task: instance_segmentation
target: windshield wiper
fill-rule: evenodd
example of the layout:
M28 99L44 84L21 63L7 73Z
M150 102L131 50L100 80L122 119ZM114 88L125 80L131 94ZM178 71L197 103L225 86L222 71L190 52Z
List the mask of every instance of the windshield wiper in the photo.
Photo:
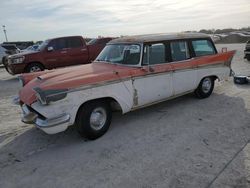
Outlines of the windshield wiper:
M95 61L101 62L99 61L108 62L112 62L110 60L106 60L96 59Z

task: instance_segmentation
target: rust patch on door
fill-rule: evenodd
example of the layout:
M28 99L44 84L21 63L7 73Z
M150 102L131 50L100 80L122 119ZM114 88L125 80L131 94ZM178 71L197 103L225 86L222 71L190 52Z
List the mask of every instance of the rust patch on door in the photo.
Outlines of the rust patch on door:
M133 106L137 106L138 104L138 92L134 85L134 80L135 82L134 78L131 78L132 82L133 92Z

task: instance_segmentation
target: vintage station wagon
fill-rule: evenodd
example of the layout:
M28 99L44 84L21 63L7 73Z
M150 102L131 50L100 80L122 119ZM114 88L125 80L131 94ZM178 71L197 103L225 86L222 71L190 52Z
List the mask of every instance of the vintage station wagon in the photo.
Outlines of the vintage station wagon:
M177 34L158 34L124 37L113 40L109 42L93 63L85 65L28 74L23 74L20 78L23 86L15 102L21 105L23 113L22 121L25 123L31 123L49 134L54 134L66 130L70 125L75 125L80 134L90 139L95 139L103 135L108 129L111 123L112 111L119 110L124 113L192 92L199 98L205 98L210 96L214 87L214 82L216 79L221 80L228 77L231 72L231 61L235 52L233 51L218 53L210 37L204 34L190 33L181 33Z

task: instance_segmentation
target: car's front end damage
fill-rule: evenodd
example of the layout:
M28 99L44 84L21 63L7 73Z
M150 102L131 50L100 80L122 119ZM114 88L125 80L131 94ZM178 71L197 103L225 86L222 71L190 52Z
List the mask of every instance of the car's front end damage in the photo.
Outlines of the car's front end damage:
M61 90L57 92L59 93L57 94L54 90L53 95L47 95L45 94L47 93L40 89L36 88L34 90L36 93L36 101L31 104L27 104L22 101L18 96L13 99L13 103L18 104L21 106L22 114L22 122L28 124L34 124L34 125L48 134L54 134L66 130L68 126L69 126L73 123L69 121L71 116L68 112L70 108L66 108L65 103L59 102L55 102L62 99L66 97L66 92L64 93L62 98Z
M107 63L95 63L91 64L55 70L25 74L18 77L23 88L19 91L19 95L13 99L13 103L20 105L22 112L22 122L29 124L33 124L40 129L49 134L53 134L61 132L65 130L70 126L75 124L76 116L81 105L88 101L101 98L112 97L121 104L123 108L123 112L127 112L130 108L130 104L127 104L130 99L125 99L131 96L127 94L128 90L124 85L117 81L118 76L114 70L118 69L119 66L107 64ZM128 71L131 69L126 69L122 68L121 71ZM111 94L116 92L119 94ZM118 89L113 90L114 87Z
M35 110L31 107L24 104L21 107L23 112L22 121L23 122L27 124L35 124L38 128L42 130L48 134L54 134L66 130L69 125L70 117L70 115L65 113L52 116L53 117L46 117L42 115Z
M55 84L51 85L51 83L48 84L48 79L44 79L43 75L44 76L55 71L47 71L43 72L40 72L28 74L24 74L19 77L19 81L23 88L19 91L19 95L14 98L13 101L14 104L20 105L22 113L22 122L28 124L33 124L40 129L49 134L54 134L66 130L68 126L72 125L75 122L71 121L71 114L70 114L72 107L68 100L65 100L67 96L68 92L68 88L63 86L63 84Z

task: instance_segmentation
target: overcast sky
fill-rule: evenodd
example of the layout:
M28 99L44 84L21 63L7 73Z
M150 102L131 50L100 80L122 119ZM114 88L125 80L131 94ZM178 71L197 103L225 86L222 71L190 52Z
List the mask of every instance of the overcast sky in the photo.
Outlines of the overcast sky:
M22 40L42 40L49 38L60 36L75 35L80 35L88 37L96 37L100 35L105 36L114 36L140 34L171 32L176 32L188 30L195 30L217 28L221 29L230 27L237 28L250 26L250 0L52 0L0 0L0 24L6 26L9 41ZM1 27L0 42L5 40L3 32Z

